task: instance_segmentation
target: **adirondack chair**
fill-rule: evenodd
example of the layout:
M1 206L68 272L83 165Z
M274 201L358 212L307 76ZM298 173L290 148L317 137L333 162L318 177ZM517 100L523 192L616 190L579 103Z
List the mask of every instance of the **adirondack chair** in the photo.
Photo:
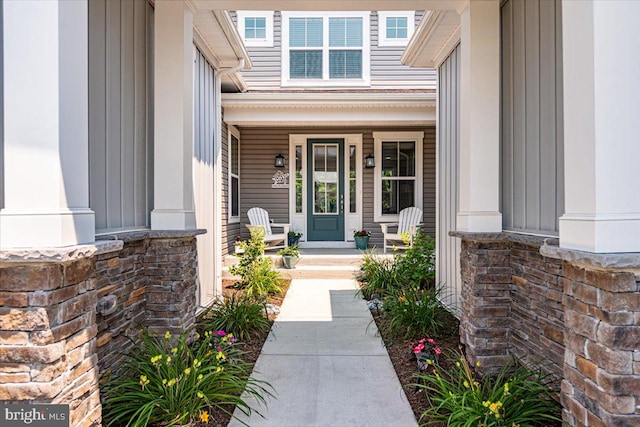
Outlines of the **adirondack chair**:
M265 250L280 249L288 246L288 235L290 224L278 224L270 222L268 213L265 209L257 207L253 208L249 209L247 214L251 224L246 226L251 230L253 228L262 227L265 232L265 236L264 241L269 245ZM283 234L274 234L272 231L272 227L283 228Z
M380 225L382 229L383 239L384 253L386 253L388 247L394 247L400 249L406 249L413 246L413 239L418 227L421 223L423 213L421 209L414 207L410 207L402 210L399 214L399 223L381 223ZM409 232L409 246L405 246L401 236L402 234ZM390 227L397 227L396 233L391 233L389 230ZM399 245L394 245L392 242L403 242Z

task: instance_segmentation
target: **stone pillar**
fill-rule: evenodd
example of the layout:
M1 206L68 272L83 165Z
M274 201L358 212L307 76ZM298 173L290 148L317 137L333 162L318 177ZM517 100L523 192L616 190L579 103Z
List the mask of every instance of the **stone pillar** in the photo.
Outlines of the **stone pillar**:
M510 294L512 271L509 265L510 243L507 237L498 233L493 234L485 233L454 233L456 237L462 237L461 264L462 285L460 299L460 334L462 343L466 345L466 356L470 363L481 362L480 371L492 373L499 372L503 365L510 362L508 334L511 326L511 301Z
M499 32L500 24L499 0L467 2L461 16L461 56L460 111L459 208L457 218L457 230L469 232L502 232L502 217L499 211L500 201L500 129L499 124L500 102L500 36Z
M157 0L155 4L154 57L154 170L154 209L151 213L151 227L155 230L181 230L196 229L194 206L192 167L193 157L193 65L194 56L193 35L193 15L184 1Z
M65 246L93 241L95 235L94 214L89 208L88 141L88 24L86 0L70 1L53 0L45 2L3 2L3 80L4 142L2 159L4 204L0 214L0 248Z
M65 250L59 253L46 255L30 253L25 262L23 256L1 253L5 262L0 263L0 401L27 401L41 403L59 403L70 404L70 426L100 425L101 410L98 386L97 356L95 351L96 323L96 295L94 273L95 263L92 257Z
M640 15L640 2L616 0L610 1L586 1L564 0L562 4L563 34L564 107L565 213L560 219L560 247L598 253L625 252L640 252L640 197L637 188L637 160L640 156L640 147L637 136L637 122L640 115L640 83L637 78L637 70L640 66L639 56L629 52L637 52L640 41L636 17Z
M572 426L595 426L608 427L640 425L640 284L634 272L620 271L640 264L640 257L629 264L630 258L614 255L608 258L592 255L560 250L560 257L565 259L563 267L565 279L564 293L565 311L565 325L567 334L561 398L564 407L563 418Z
M190 236L175 237L169 238L167 232L165 238L159 236L150 240L148 249L144 259L145 271L148 278L146 297L146 307L147 311L145 323L151 334L161 335L169 330L173 335L189 328L194 324L197 305L196 301L197 285L197 250L195 232Z

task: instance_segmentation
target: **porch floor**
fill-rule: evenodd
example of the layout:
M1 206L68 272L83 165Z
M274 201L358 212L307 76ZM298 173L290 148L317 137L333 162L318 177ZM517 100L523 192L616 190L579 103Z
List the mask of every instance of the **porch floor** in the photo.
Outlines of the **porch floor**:
M249 426L307 427L336 426L417 426L415 418L364 300L357 295L358 287L354 279L329 280L317 279L293 279L280 311L255 366L253 377L270 383L275 389L275 398L268 399L267 409L250 399L248 403L265 417L255 414L248 418L238 411L234 414ZM234 419L228 426L236 427L242 424Z

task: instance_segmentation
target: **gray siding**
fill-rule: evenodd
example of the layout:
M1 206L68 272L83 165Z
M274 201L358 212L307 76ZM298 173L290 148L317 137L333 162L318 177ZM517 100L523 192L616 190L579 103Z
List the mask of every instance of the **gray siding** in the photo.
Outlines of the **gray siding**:
M436 73L434 69L422 68L412 68L401 63L400 58L405 49L405 46L378 46L378 14L374 12L371 15L370 27L371 35L370 41L371 45L371 86L374 90L375 88L392 86L395 88L414 88L418 86L422 88L426 87L435 89L436 83ZM415 18L416 27L425 12L422 11L416 11Z
M434 69L414 68L401 64L400 59L405 47L400 46L378 47L378 13L372 12L370 19L371 69L371 88L376 89L388 87L411 89L418 87L423 88L435 88L436 82L436 74ZM281 56L282 50L281 39L281 13L276 11L274 17L274 47L247 47L254 67L250 70L245 70L242 74L250 90L279 89L281 84ZM417 10L415 20L416 26L425 12ZM235 12L233 18L236 19Z
M501 82L502 92L502 126L501 131L502 153L502 209L504 229L552 235L558 235L558 220L564 210L562 76L561 1L519 0L508 0L501 8L502 70Z
M435 127L413 128L348 128L241 128L241 231L243 239L249 236L244 224L248 224L247 210L258 205L267 210L274 222L289 222L289 189L271 189L272 177L275 170L273 163L276 153L288 153L289 134L336 134L341 133L350 134L363 133L363 155L374 152L373 131L424 131L423 211L424 209L423 228L430 234L435 236L435 195L436 191L435 162ZM363 228L372 231L371 244L382 246L382 234L379 224L374 222L374 180L373 169L363 169ZM284 167L288 168L289 159L287 154L287 163Z
M448 235L450 231L456 230L456 219L458 211L459 189L458 183L459 169L459 155L460 75L460 47L457 46L439 68L438 91L439 98L438 109L438 161L437 174L439 179L437 200L438 206L438 212L436 260L436 281L446 287L445 302L451 307L458 311L458 298L461 290L460 259L461 240Z
M4 208L4 170L3 172L4 164L4 102L0 102L0 209ZM3 65L3 60L4 56L3 51L3 2L0 2L0 99L4 99L3 82L4 82Z
M234 241L236 236L240 235L240 223L229 223L228 219L229 211L229 181L228 176L229 168L229 150L228 141L229 133L227 124L223 122L222 125L222 180L223 190L222 213L222 252L223 256L234 252ZM242 153L242 137L240 140L240 149ZM242 183L242 168L240 171L240 180Z
M89 113L90 207L95 211L96 231L149 227L149 216L153 201L153 157L152 45L153 9L146 0L127 1L109 0L89 1Z

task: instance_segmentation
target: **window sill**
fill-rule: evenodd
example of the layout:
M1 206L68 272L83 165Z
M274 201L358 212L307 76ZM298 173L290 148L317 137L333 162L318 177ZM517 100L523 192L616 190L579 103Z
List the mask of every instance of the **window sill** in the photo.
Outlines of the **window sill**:
M295 80L294 78L289 80L283 80L281 83L281 87L287 87L291 88L298 87L306 88L311 87L316 87L324 89L351 87L358 87L369 88L371 85L369 80L361 79L338 79L330 80L308 79Z

